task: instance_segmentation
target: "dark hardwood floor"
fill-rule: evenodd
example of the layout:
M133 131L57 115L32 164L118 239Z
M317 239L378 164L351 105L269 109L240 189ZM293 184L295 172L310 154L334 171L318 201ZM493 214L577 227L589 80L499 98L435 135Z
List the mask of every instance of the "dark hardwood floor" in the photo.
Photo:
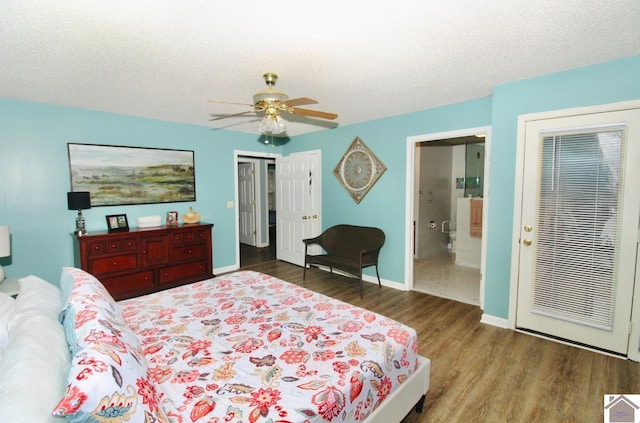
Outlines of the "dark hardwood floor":
M260 271L355 305L380 313L415 328L418 334L420 354L431 359L431 382L423 412L419 414L413 411L404 419L404 423L427 422L602 422L604 413L604 395L618 393L640 393L640 364L561 344L529 335L480 323L482 311L478 307L417 292L405 292L365 282L364 299L360 298L357 280L312 268L307 271L307 281L302 283L303 268L270 258L265 262L247 258L242 268Z
M274 225L269 227L269 235L270 245L266 247L253 247L246 244L240 243L240 266L244 267L277 259L276 258L276 227Z

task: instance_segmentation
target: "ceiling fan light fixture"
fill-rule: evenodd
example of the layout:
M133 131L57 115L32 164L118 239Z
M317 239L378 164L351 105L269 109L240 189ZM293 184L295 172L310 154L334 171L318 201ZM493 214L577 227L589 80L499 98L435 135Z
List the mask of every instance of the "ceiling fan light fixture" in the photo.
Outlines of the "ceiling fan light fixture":
M244 115L249 113L264 114L258 125L260 133L270 136L284 134L287 130L287 125L285 120L281 117L281 113L300 115L315 118L328 119L332 120L337 118L337 114L308 109L298 107L313 104L319 103L315 100L307 97L302 97L291 99L284 91L278 90L273 88L277 80L277 74L273 73L265 73L263 76L268 89L256 92L253 97L253 104L237 103L224 101L210 100L210 102L253 106L252 110L238 113L230 114L217 118L213 118L209 120L218 120L228 117Z
M286 121L279 115L275 115L267 114L261 119L259 123L258 128L260 132L266 135L279 135L286 132L287 128Z

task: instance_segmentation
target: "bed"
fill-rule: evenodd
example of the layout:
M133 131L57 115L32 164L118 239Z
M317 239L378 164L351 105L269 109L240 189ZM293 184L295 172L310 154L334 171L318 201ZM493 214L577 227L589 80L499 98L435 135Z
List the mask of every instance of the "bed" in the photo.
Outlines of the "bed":
M415 406L420 411L429 385L430 361L418 354L416 331L388 318L261 273L242 271L116 303L96 278L80 269L64 268L58 288L33 276L20 281L21 292L15 301L0 297L0 307L10 312L0 314L0 421L53 422L66 420L72 422L250 422L254 423L347 421L398 422ZM35 381L47 392L34 397L32 388ZM22 360L26 343L34 358ZM20 326L37 318L24 333ZM43 321L48 321L46 337L41 332ZM33 408L24 402L31 398L38 404ZM30 331L36 334L30 341L23 340Z

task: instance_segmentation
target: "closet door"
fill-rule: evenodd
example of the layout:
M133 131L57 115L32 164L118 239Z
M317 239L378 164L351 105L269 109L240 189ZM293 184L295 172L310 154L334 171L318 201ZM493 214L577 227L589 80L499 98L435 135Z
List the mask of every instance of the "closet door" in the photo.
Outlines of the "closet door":
M640 110L621 111L530 121L526 123L519 251L519 264L516 327L625 355L628 350L631 313L634 286L640 200L638 164L640 160Z
M255 164L252 162L240 162L238 165L238 208L239 216L239 241L250 246L256 246L256 207L255 184Z

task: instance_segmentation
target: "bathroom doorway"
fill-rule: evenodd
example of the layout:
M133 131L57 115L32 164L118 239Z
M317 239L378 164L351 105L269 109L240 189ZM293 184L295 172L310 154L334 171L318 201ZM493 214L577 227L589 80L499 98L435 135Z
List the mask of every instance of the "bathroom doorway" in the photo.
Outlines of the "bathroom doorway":
M414 290L475 305L482 306L482 270L484 262L483 245L483 226L484 194L488 179L485 170L487 159L486 139L488 131L474 131L421 140L414 142L413 239L412 286Z

